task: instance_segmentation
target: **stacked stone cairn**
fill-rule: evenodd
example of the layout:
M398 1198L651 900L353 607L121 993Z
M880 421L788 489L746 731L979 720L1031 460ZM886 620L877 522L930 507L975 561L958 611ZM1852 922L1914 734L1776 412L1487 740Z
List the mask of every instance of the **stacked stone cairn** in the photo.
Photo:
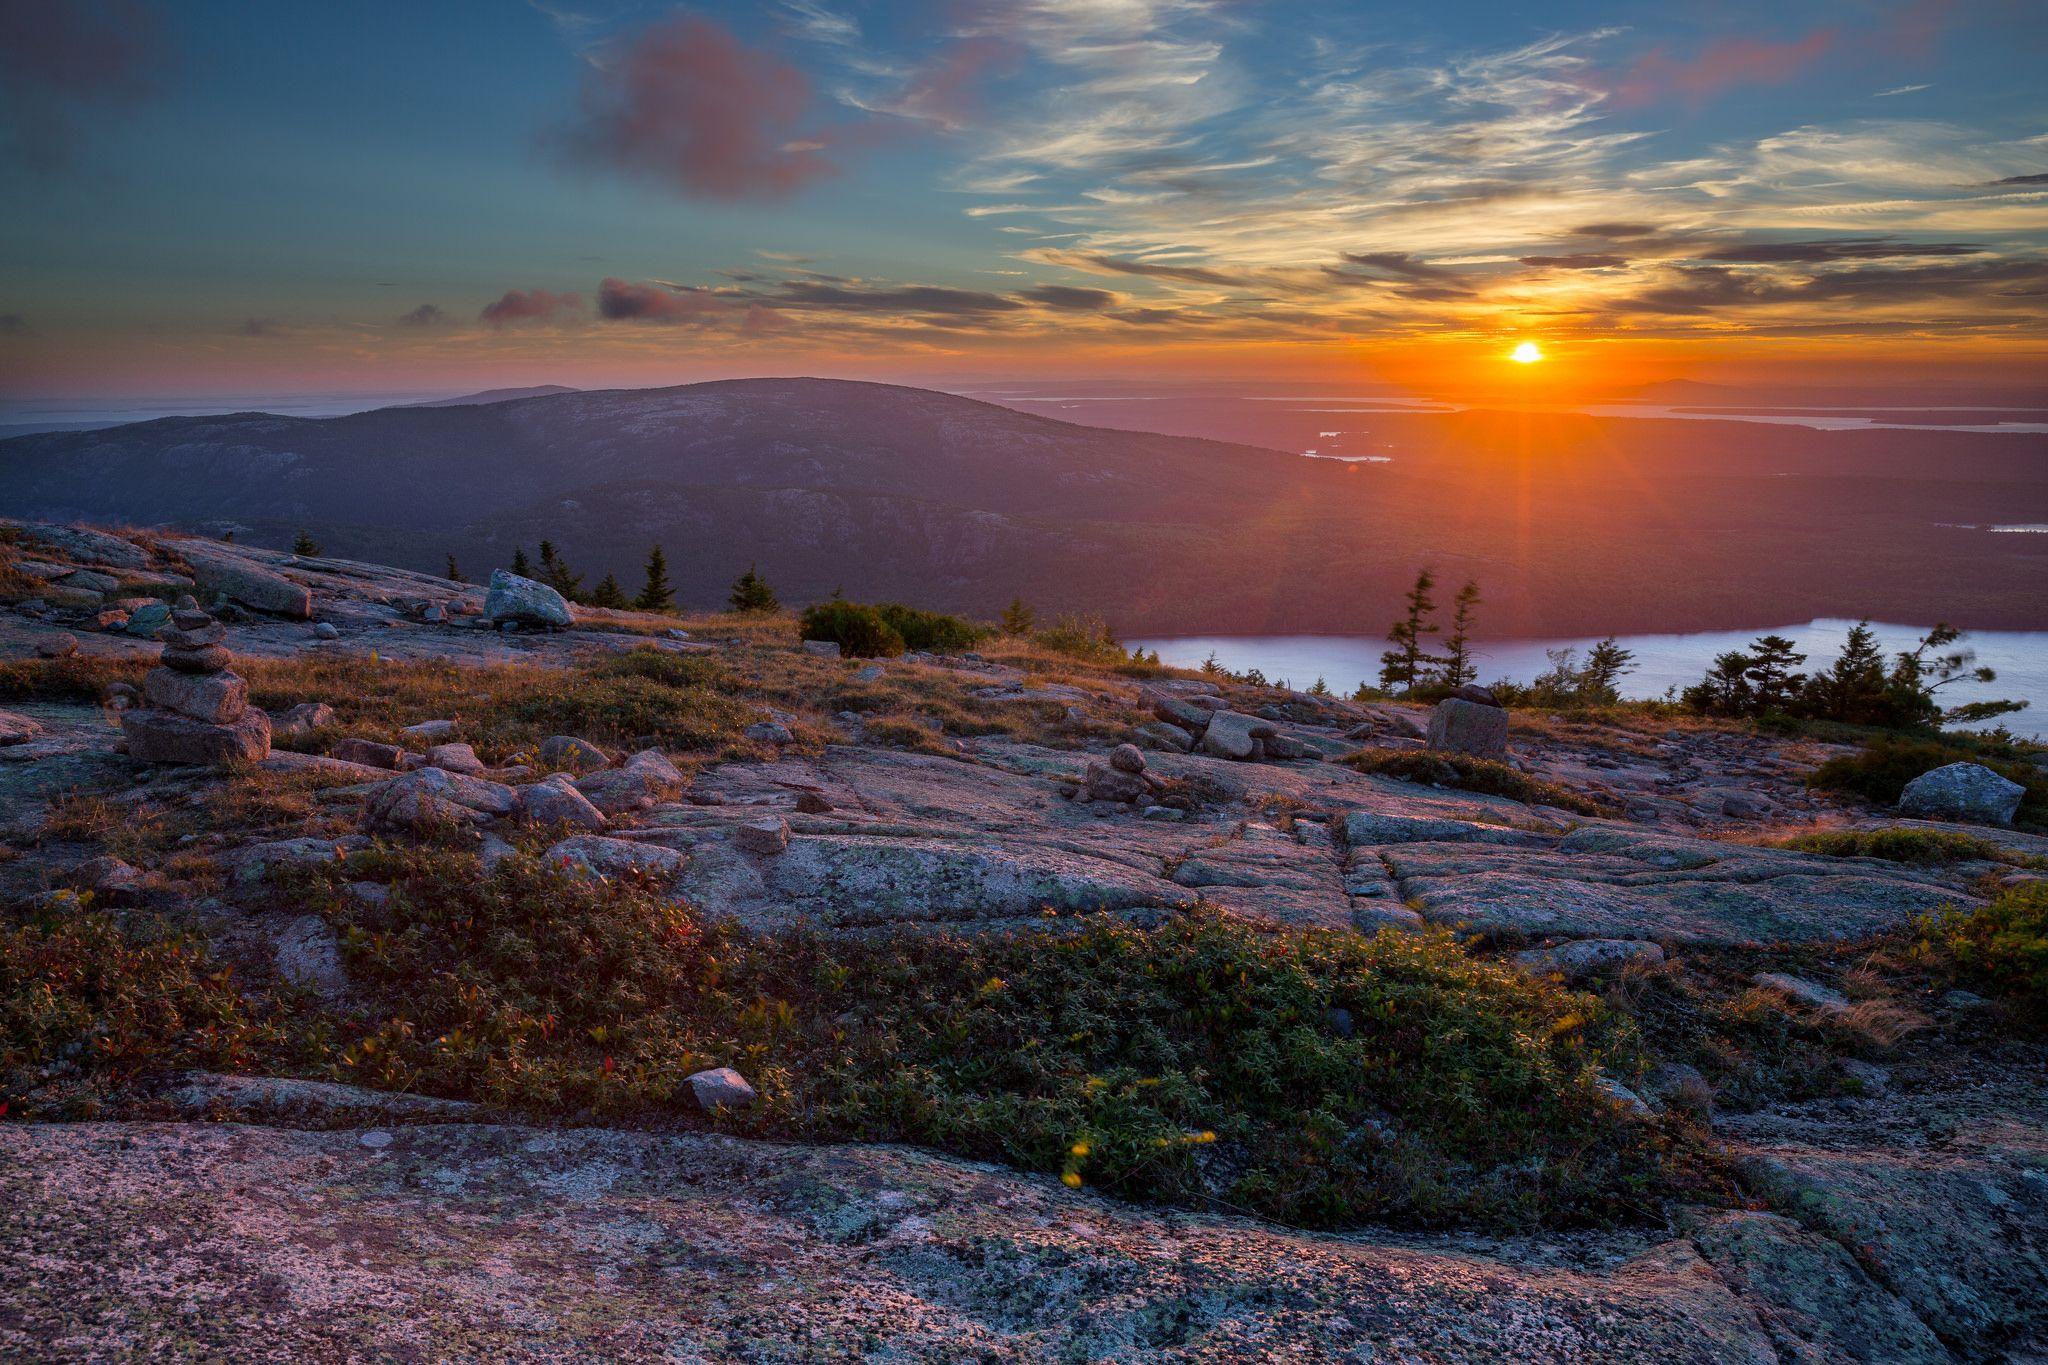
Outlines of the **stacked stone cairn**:
M266 714L249 703L246 681L228 669L233 659L223 644L225 629L187 594L174 605L169 623L157 633L164 645L159 664L144 677L141 706L124 712L121 719L129 755L140 762L216 766L261 760L270 753L271 728Z

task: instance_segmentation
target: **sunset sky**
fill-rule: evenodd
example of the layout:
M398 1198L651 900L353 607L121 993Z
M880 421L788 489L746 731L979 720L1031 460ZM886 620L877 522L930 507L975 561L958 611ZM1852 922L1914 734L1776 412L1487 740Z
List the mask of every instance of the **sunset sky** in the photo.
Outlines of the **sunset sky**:
M1501 378L1518 341L1540 341L1552 376L1616 384L1661 377L2037 376L2048 362L2048 12L2035 0L1722 0L1716 3L1258 3L1254 0L797 0L684 8L599 1L0 3L0 399L394 391L550 382L589 385L803 372L917 379L1172 374L1422 384Z

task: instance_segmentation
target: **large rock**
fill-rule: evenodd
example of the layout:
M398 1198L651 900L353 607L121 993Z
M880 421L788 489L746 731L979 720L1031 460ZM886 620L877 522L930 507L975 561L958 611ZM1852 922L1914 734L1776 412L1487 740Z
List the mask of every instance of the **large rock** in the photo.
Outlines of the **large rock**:
M295 619L311 619L311 591L305 586L232 553L209 548L193 542L183 542L178 549L191 568L197 586L209 594L220 594L247 607Z
M234 721L249 709L247 684L239 675L230 672L192 673L160 667L150 671L144 678L143 692L146 703L193 719L213 724L224 724Z
M1198 734L1205 728L1214 712L1193 704L1184 697L1161 692L1147 690L1144 694L1156 718L1161 722Z
M1905 786L1897 805L1901 813L1926 817L2010 824L2027 789L1978 764L1958 761L1924 773Z
M631 756L617 768L599 772L575 779L575 785L592 804L609 816L650 807L680 790L685 778L658 750L645 750Z
M519 804L516 792L509 786L436 768L422 768L392 779L371 793L366 807L366 824L372 829L413 829L456 822L474 822L514 813Z
M603 829L609 823L607 817L586 799L567 776L558 774L543 781L519 788L519 818L526 823L538 825L563 825L592 831Z
M1279 732L1272 721L1224 709L1210 714L1199 747L1202 751L1227 759L1247 761L1261 753L1260 741Z
M550 767L579 774L601 770L609 766L610 758L602 748L577 736L556 735L544 740L537 752L541 762Z
M149 561L146 553L128 541L112 535L84 528L35 523L15 523L16 529L27 539L57 552L72 560L129 569L146 569Z
M485 614L491 621L560 628L572 626L573 618L568 605L559 592L544 584L499 569L493 572L486 595Z
M1429 748L1493 759L1505 758L1507 752L1508 713L1502 708L1453 697L1438 703L1432 713L1428 730Z
M259 762L270 753L270 729L267 716L260 710L249 706L233 720L223 724L214 724L161 710L132 710L122 713L121 722L130 757L144 763L217 766L237 762Z
M603 877L615 878L626 875L653 875L672 876L679 873L688 865L689 859L685 853L656 844L595 835L580 835L563 839L548 848L543 859L553 865L566 866Z
M347 737L336 742L329 751L331 756L342 761L388 770L396 770L406 756L406 750L399 746L358 737Z

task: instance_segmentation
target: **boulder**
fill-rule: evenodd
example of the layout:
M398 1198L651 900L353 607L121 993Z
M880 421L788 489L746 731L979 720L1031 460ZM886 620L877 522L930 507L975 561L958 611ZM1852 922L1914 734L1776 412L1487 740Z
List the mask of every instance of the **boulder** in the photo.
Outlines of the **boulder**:
M1308 758L1315 752L1307 743L1283 734L1276 734L1262 740L1267 759L1278 761L1287 761Z
M312 633L315 639L326 641L331 641L339 638L340 633L338 627L328 622L321 622L314 625Z
M370 794L365 817L372 828L411 828L453 820L472 821L513 814L519 804L514 788L475 777L449 773L437 768L425 767L389 780Z
M423 741L439 741L447 739L456 732L456 723L449 719L435 719L418 723L404 728L401 732L406 737Z
M542 743L538 752L540 760L549 767L581 774L601 770L610 766L610 758L602 748L586 740L574 736L558 735L549 738Z
M25 538L75 561L124 569L142 570L148 567L148 555L126 539L85 528L28 523L17 525L15 529Z
M1799 1003L1824 1013L1832 1013L1847 1009L1849 1005L1847 997L1837 991L1806 979L1787 974L1766 972L1756 974L1752 979L1755 985L1773 991Z
M601 830L609 823L606 816L593 805L566 776L558 775L519 789L518 819L526 823L540 825L564 825L587 830Z
M1544 976L1557 975L1572 983L1634 963L1652 965L1664 962L1665 952L1657 943L1639 940L1604 939L1582 939L1543 949L1534 949L1516 953L1512 959L1516 966L1533 975Z
M249 706L231 721L218 725L163 710L130 710L122 713L121 722L129 756L138 762L192 765L219 765L237 762L259 762L270 753L270 729L267 716L260 710Z
M778 722L760 722L746 727L743 733L745 738L751 741L776 745L786 745L794 742L793 733L785 726Z
M70 657L78 652L78 642L76 637L65 632L36 641L35 651L38 657L51 659Z
M1491 689L1472 683L1465 683L1456 688L1450 695L1454 698L1485 706L1500 707L1500 703Z
M193 648L167 646L161 651L160 660L165 668L183 673L200 675L221 673L232 665L232 655L224 647L216 644Z
M1109 757L1110 766L1129 774L1143 773L1146 769L1147 761L1143 753L1134 745L1126 743L1115 746Z
M757 1099L755 1090L738 1072L727 1066L693 1073L688 1079L694 1097L701 1108L708 1112L715 1112L722 1109L736 1109L751 1107Z
M407 753L402 747L361 738L349 737L336 742L329 751L330 756L342 761L395 771Z
M841 645L835 641L813 640L804 640L801 645L803 652L816 657L835 659L841 657Z
M43 733L43 727L37 721L15 712L0 710L0 746L9 746L24 743L37 737Z
M1250 760L1261 752L1259 741L1278 732L1274 722L1236 712L1225 710L1215 712L1210 716L1200 744L1201 750L1219 757L1236 760Z
M1090 800L1126 803L1134 802L1149 796L1150 788L1143 775L1122 769L1102 760L1092 760L1087 764L1084 775L1085 796Z
M475 775L487 771L488 767L468 743L455 742L435 745L425 754L427 766L458 774Z
M686 854L657 844L593 835L567 837L549 847L543 858L549 864L569 867L603 877L618 877L628 875L677 875L687 867L689 859Z
M168 624L171 614L169 606L159 601L136 608L130 613L124 629L128 634L145 639L154 637L156 632Z
M796 798L795 807L800 813L813 814L822 814L831 812L835 807L831 800L821 793L814 791L801 791Z
M82 569L71 572L58 581L65 587L89 591L105 595L115 592L120 586L120 580L112 575L91 570Z
M1208 723L1213 712L1209 709L1194 705L1188 698L1160 692L1147 691L1144 695L1158 721L1198 735Z
M572 626L573 619L568 605L561 595L551 587L500 569L494 571L489 583L485 604L485 617L494 622L560 628Z
M1428 744L1431 749L1462 753L1484 758L1501 759L1507 755L1508 713L1499 707L1453 697L1437 704L1432 713L1428 730Z
M234 554L211 549L194 542L181 543L179 549L193 573L196 584L207 593L218 594L252 609L302 620L311 618L311 591L306 587Z
M1897 807L1902 814L1944 819L2010 824L2027 789L1979 764L1958 761L1923 773L1905 786Z
M273 719L273 737L304 737L333 723L336 716L331 706L320 702L308 702L295 705Z
M235 720L249 709L247 684L240 676L230 672L194 673L159 667L150 671L144 678L143 695L148 704L197 720L214 724L224 724Z
M770 816L740 824L733 829L733 843L745 851L771 856L785 852L789 845L790 832L786 817Z
M679 790L685 783L682 775L658 750L645 750L633 755L618 767L575 779L575 785L590 802L609 816L631 810L648 808Z
M1154 721L1138 727L1134 732L1141 743L1160 751L1184 753L1191 751L1195 742L1194 737L1180 726L1162 721Z

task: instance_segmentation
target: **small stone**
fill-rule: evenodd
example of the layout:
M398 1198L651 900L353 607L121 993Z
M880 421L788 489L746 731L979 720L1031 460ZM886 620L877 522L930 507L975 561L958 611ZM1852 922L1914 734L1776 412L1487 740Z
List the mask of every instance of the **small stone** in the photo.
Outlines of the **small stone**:
M1351 1037L1356 1029L1351 1011L1342 1007L1331 1007L1326 1012L1326 1022L1331 1032L1340 1037Z
M1855 1084L1861 1094L1881 1098L1888 1093L1890 1072L1884 1067L1855 1058L1841 1058L1836 1061L1837 1068L1844 1077Z
M1649 941L1614 939L1582 939L1547 948L1517 952L1512 959L1517 967L1535 976L1559 975L1569 982L1575 982L1634 963L1652 965L1664 962L1665 954L1660 945Z
M312 633L315 639L332 641L339 638L340 632L336 626L328 622L319 622L313 626Z
M128 613L117 609L100 611L91 620L90 624L94 629L106 632L116 632L125 629L129 619Z
M727 1066L694 1073L687 1079L697 1103L707 1112L751 1107L757 1099L755 1090L740 1073Z
M596 835L579 835L560 840L546 851L543 859L551 865L566 866L603 877L616 878L629 875L672 877L681 873L689 863L688 855L658 844Z
M1654 1115L1653 1108L1633 1090L1610 1078L1600 1077L1593 1082L1595 1088L1627 1113L1639 1117L1650 1117Z
M824 658L841 658L842 650L840 644L834 641L812 640L804 640L801 644L802 651L808 655Z
M456 730L456 722L448 719L436 719L418 723L404 728L401 733L409 738L425 741L441 741L453 735Z
M857 669L853 676L856 681L863 682L871 682L879 680L885 676L885 669L880 665L870 664Z
M127 634L145 639L151 638L169 622L171 614L169 606L160 602L153 602L132 610L124 628Z
M1109 760L1111 766L1125 773L1134 774L1145 772L1147 765L1145 755L1134 745L1126 743L1117 745L1110 753Z
M278 737L303 737L332 724L335 719L334 708L323 702L307 702L295 705L273 719L273 736Z
M360 1145L374 1151L381 1151L391 1146L395 1139L391 1132L380 1130L371 1130L363 1133L358 1140Z
M794 736L787 727L777 722L761 722L747 726L743 733L745 738L752 741L777 745L786 745L794 742Z
M430 748L425 755L427 766L450 772L474 775L487 771L488 767L468 743L454 742L436 745Z
M37 641L35 651L39 657L53 659L70 657L78 652L78 642L76 637L65 632Z
M168 668L157 668L150 671L144 678L143 695L149 704L210 724L223 724L234 721L248 709L248 691L246 681L232 672L199 673L183 672Z
M1160 822L1180 822L1186 818L1186 812L1178 808L1165 806L1154 805L1145 807L1141 813L1142 819Z
M165 647L159 660L164 667L186 674L203 675L217 674L226 670L232 663L232 655L223 646L213 645L194 649Z
M733 844L746 851L769 856L778 855L786 851L789 844L790 833L786 817L772 816L741 823L733 828Z
M9 746L24 743L44 733L41 724L31 718L14 712L0 710L0 746Z
M805 790L797 795L795 808L801 813L810 814L821 814L831 812L834 808L833 803L821 794Z
M330 756L344 761L396 771L406 752L401 746L352 737L337 741L329 751Z
M1848 1008L1849 1000L1839 992L1806 979L1780 973L1758 973L1752 979L1755 985L1780 993L1788 998L1823 1012L1835 1012Z
M519 789L518 818L525 823L539 825L562 825L589 830L602 830L610 821L563 775L557 775Z
M1491 689L1472 683L1459 685L1450 695L1454 698L1480 705L1499 708L1501 704Z
M162 627L156 637L167 645L172 647L195 649L222 643L226 637L225 627L210 617L201 616L202 624L190 627L174 624Z
M1134 732L1140 742L1160 751L1186 753L1194 747L1194 737L1180 726L1161 721L1154 721L1138 727Z

